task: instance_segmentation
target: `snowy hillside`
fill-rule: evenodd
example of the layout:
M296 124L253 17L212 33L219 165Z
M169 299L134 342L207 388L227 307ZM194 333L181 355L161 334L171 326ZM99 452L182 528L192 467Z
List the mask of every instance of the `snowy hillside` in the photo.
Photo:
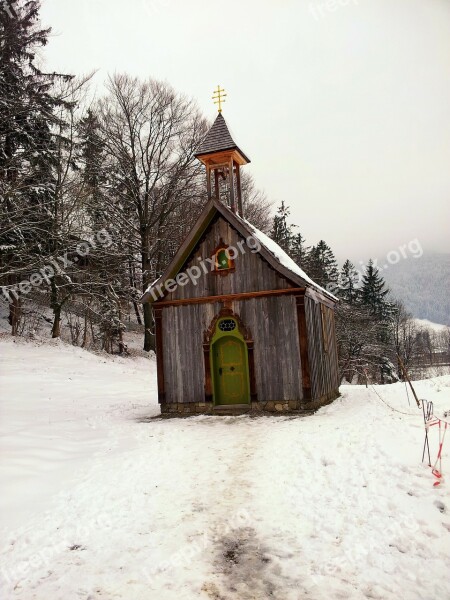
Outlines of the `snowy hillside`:
M407 308L415 317L450 326L450 254L426 252L423 256L400 261L395 265L384 266L382 273L394 297L402 300Z
M445 331L446 330L448 326L432 322L426 319L414 319L414 320L419 328L426 329L430 330L436 333L440 333Z
M5 334L0 336L1 375L0 428L1 543L0 598L7 600L115 600L221 600L378 599L429 600L450 598L450 433L444 446L443 469L447 479L437 488L429 467L421 464L423 429L420 411L407 401L404 384L376 388L381 398L402 413L391 410L372 390L357 386L342 387L342 398L310 417L200 417L166 420L149 418L158 414L154 359L100 357L59 342L45 343L14 341ZM436 413L450 407L450 376L416 383L421 397L435 401ZM437 427L430 431L432 455L437 453Z

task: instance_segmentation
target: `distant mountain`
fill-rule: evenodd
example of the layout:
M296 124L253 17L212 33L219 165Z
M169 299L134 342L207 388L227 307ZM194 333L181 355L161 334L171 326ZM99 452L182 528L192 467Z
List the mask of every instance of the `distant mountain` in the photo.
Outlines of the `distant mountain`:
M450 325L450 254L432 253L425 253L419 258L409 257L401 260L396 264L381 270L381 273L395 298L402 300L407 308L416 318L425 319L439 324Z

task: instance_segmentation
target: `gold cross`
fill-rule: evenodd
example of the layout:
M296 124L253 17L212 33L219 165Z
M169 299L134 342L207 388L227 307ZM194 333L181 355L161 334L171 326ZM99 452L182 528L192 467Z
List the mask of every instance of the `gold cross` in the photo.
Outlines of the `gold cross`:
M222 103L226 100L224 99L227 95L224 89L221 89L220 85L218 85L216 90L214 90L214 94L212 98L214 100L214 104L218 104L218 112L221 113L222 111Z

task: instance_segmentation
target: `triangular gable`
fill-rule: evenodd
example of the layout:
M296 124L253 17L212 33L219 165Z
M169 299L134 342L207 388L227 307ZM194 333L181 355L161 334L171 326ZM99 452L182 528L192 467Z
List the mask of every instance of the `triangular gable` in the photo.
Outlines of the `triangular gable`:
M216 215L219 214L244 238L252 236L258 240L260 247L259 253L276 272L300 287L307 287L312 288L329 299L337 302L337 298L325 290L308 277L304 272L278 245L251 224L234 213L222 202L212 199L206 205L193 228L162 275L148 287L141 299L142 304L155 298L151 290L164 289L166 280L174 279L187 263L195 248Z

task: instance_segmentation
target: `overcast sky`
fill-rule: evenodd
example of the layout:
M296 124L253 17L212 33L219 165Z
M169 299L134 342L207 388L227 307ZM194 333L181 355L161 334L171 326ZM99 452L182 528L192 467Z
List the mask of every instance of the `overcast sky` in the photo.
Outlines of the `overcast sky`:
M53 35L45 54L50 68L77 74L98 70L96 80L99 85L114 71L167 80L178 90L196 98L206 116L213 119L217 113L211 99L213 89L219 82L229 93L223 113L237 142L253 161L247 168L275 204L283 200L290 206L292 219L311 245L324 238L340 259L350 257L357 263L372 256L380 257L417 237L425 250L450 252L450 0L160 0L43 0L42 21L53 28Z

